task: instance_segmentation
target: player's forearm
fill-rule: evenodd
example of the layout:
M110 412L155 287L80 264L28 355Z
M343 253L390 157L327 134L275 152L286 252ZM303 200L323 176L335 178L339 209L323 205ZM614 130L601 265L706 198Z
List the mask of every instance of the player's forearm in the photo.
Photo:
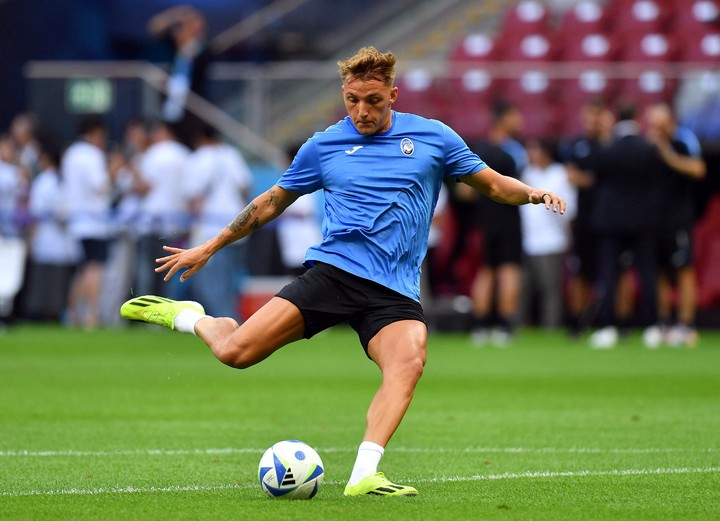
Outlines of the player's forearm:
M525 204L531 201L530 197L533 192L533 188L517 179L496 173L488 186L486 195L495 201L502 203L517 205Z
M296 198L281 188L274 187L255 198L238 216L212 239L208 241L205 245L211 255L226 246L245 237L274 219L284 211Z

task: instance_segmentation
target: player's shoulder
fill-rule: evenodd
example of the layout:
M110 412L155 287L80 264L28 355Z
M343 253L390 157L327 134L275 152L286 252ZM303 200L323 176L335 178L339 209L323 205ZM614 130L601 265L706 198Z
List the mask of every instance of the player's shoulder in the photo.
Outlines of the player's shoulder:
M418 131L435 132L441 134L445 133L450 128L444 123L438 120L426 118L418 114L394 111L395 117L395 128L399 131L404 131L408 129Z

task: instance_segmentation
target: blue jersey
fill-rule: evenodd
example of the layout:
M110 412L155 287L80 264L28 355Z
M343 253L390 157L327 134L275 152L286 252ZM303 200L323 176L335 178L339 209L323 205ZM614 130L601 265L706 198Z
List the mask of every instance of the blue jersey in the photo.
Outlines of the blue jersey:
M348 116L323 132L317 133L302 146L294 160L277 184L284 189L304 194L323 189L325 197L322 243L309 249L306 256L306 265L311 265L316 261L325 262L360 277L374 281L411 298L419 301L421 264L426 253L430 224L444 176L455 178L475 173L485 168L485 163L473 153L456 133L441 122L392 111L392 127L386 132L369 135L359 133Z

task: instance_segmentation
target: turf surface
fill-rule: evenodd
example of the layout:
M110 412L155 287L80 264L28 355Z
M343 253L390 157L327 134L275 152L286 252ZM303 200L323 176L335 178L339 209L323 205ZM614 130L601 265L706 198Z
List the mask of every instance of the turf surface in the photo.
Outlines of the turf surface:
M664 520L720 519L720 334L705 332L698 349L645 350L634 336L613 351L593 351L558 334L523 331L511 349L474 348L463 335L436 335L431 338L428 365L408 415L388 448L380 468L394 480L415 485L421 494L415 498L343 498L342 491L362 435L365 409L380 380L375 366L366 359L351 330L338 329L285 349L258 366L243 372L221 366L195 337L146 327L88 333L45 327L19 327L0 335L0 519L189 519L313 519ZM263 451L278 440L298 438L316 447L326 465L326 482L312 501L286 501L266 499L257 482L257 464Z

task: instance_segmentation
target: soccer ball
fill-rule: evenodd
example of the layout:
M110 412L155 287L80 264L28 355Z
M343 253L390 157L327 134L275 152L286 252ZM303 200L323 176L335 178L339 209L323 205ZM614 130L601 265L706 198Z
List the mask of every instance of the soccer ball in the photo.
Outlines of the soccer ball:
M313 448L298 440L287 440L276 443L265 452L260 460L258 473L261 487L270 498L304 499L310 499L315 496L324 478L324 468L321 458Z

